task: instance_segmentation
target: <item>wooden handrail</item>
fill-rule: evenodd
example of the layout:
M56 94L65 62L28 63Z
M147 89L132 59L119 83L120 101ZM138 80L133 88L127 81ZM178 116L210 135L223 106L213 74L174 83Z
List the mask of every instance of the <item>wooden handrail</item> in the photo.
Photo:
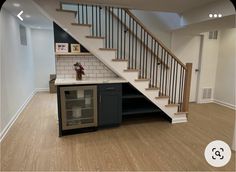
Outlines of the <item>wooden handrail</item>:
M192 63L186 63L186 69L187 67L185 75L184 87L183 102L182 111L184 112L188 112L189 110L189 99L190 95L191 81L192 67Z
M165 46L159 39L154 36L154 34L152 34L140 20L127 9L124 9L126 13L138 23L144 30L146 32L156 41L172 56L183 68L184 66L184 69L187 69L185 65L172 53L170 49Z

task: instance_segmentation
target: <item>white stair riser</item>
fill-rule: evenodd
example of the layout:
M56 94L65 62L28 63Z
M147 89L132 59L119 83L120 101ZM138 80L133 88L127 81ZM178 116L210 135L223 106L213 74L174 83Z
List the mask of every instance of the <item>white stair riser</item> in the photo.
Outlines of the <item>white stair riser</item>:
M182 123L187 122L187 120L186 115L183 117L176 117L172 118L172 124Z
M151 90L147 91L146 89L145 93L147 96L152 97L153 97L154 100L155 98L156 97L159 95L159 90L153 90L149 91Z
M132 80L134 81L130 80L129 80L131 84L141 92L144 93L146 88L150 87L149 86L149 82L147 81L136 81L134 80L138 78L136 78L134 79Z
M177 112L178 111L178 107L165 107L171 115L172 114L173 114Z
M137 80L138 76L138 73L134 72L123 72L123 77L127 80L131 80L132 78L132 81L135 77Z

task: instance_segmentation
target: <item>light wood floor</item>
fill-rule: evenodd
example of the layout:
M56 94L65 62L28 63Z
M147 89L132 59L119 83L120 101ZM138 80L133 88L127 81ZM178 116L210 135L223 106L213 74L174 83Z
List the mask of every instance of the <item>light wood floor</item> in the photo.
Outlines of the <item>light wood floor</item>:
M101 130L94 132L75 135L58 138L56 95L52 95L47 93L38 93L23 112L11 129L1 144L1 170L4 171L12 170L17 171L50 171L55 170L59 171L80 170L110 170L155 170L177 170L175 171L198 170L202 171L223 170L234 171L235 167L235 153L233 153L231 161L224 168L214 168L207 164L204 158L204 150L207 144L214 140L219 139L231 144L235 117L233 110L214 104L202 104L204 105L191 104L190 109L189 122L185 123L172 125L160 117L155 120L151 120L128 122L124 123L121 127Z

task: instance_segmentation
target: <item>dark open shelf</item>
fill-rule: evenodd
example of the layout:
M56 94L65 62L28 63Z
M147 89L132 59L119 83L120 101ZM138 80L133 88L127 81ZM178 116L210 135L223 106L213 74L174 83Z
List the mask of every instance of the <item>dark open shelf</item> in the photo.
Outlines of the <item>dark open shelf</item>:
M141 94L125 94L127 95L123 95L122 98L125 99L132 99L141 98L145 98L145 96Z
M154 113L161 112L161 110L157 108L153 107L155 108L151 107L138 107L134 108L127 109L129 108L127 108L123 110L122 115L130 115L141 114L150 113Z
M144 114L157 113L162 113L162 111L155 105L150 101L141 93L135 88L131 85L127 83L128 84L123 84L122 93L123 91L122 96L123 99L122 104L122 114L123 116L134 115Z

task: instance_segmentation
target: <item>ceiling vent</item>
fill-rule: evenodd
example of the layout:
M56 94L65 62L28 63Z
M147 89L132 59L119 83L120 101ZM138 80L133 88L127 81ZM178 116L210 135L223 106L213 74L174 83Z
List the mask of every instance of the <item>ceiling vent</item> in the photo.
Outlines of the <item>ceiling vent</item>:
M218 37L218 31L210 31L209 34L209 39L215 39L215 41Z
M212 97L212 88L203 88L202 94L203 92L202 96L202 99L211 99Z

